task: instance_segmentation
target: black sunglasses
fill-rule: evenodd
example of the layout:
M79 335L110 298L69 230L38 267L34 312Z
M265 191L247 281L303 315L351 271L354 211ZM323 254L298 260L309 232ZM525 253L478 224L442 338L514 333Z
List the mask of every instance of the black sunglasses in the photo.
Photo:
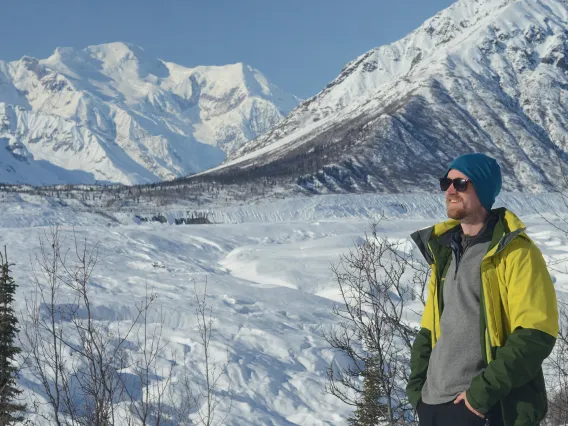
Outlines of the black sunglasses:
M445 177L439 179L440 183L440 189L446 192L453 183L455 190L459 192L463 192L467 190L467 185L471 180L463 178L458 178L452 179Z

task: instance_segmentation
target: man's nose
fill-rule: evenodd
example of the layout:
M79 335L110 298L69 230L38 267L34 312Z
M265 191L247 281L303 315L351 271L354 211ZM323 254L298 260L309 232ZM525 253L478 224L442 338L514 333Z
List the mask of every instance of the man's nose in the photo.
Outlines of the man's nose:
M456 194L457 192L454 187L453 184L454 183L451 183L446 192L447 194L452 195Z

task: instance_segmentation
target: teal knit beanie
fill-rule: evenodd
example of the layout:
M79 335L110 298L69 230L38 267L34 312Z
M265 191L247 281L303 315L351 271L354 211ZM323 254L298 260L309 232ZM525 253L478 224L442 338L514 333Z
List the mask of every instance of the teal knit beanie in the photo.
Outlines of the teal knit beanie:
M478 197L485 210L490 211L501 189L502 183L501 169L496 160L482 153L464 154L455 159L450 165L444 176L446 178L450 170L454 169L459 171L466 175L472 182L476 191Z

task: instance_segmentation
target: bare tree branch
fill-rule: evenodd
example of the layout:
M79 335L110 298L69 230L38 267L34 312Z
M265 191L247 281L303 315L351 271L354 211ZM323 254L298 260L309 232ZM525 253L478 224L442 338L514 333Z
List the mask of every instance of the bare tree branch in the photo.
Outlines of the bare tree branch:
M372 223L370 234L365 234L364 241L340 257L339 264L332 267L332 271L337 281L343 304L334 308L334 313L341 321L324 335L332 348L343 354L349 362L345 365L332 365L328 370L328 383L325 390L356 409L354 416L349 420L351 425L373 425L378 423L392 425L415 424L412 408L406 398L405 387L409 374L409 354L417 329L409 324L405 317L408 303L418 299L424 304L424 295L430 269L421 262L417 262L404 248L402 244L377 235L377 223Z

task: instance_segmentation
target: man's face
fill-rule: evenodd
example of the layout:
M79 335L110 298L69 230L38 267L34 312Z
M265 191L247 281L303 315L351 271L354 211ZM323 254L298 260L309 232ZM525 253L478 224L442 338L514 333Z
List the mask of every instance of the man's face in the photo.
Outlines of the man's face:
M453 184L446 190L446 204L448 217L452 219L461 220L471 217L476 217L486 211L480 202L472 182L468 182L466 190L467 191L461 192L456 191ZM448 174L448 178L452 179L459 178L469 179L464 174L457 170L452 169Z

